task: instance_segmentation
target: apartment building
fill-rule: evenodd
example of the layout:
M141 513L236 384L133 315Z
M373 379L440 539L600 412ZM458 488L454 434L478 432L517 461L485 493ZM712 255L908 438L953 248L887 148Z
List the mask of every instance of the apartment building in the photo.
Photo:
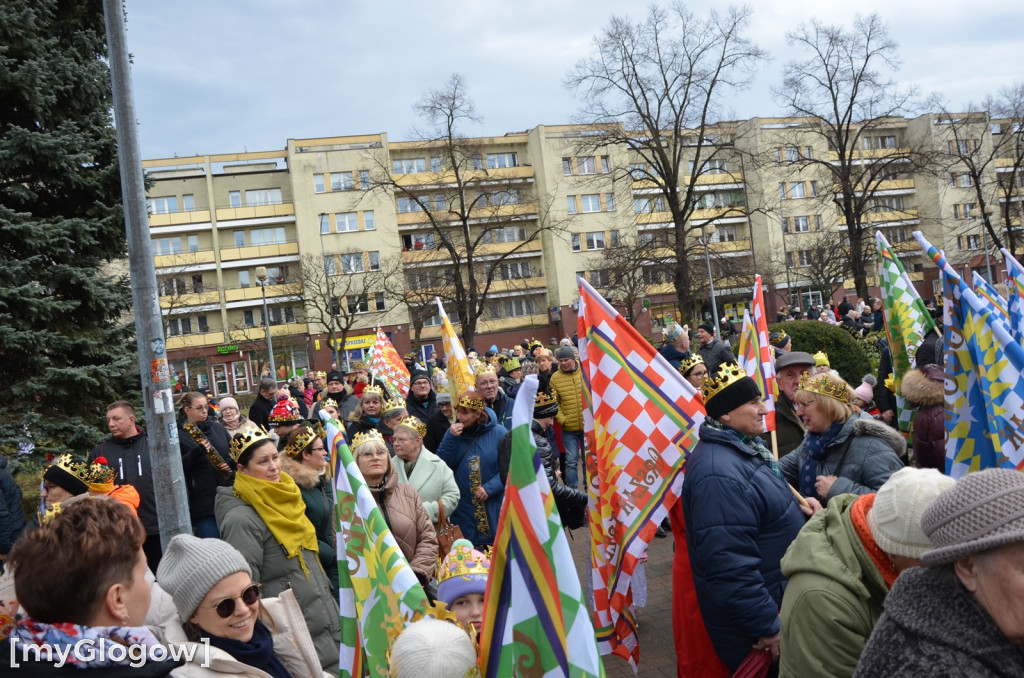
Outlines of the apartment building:
M449 155L442 144L389 140L386 134L288 140L284 150L148 160L150 225L171 368L185 387L206 387L216 396L251 393L267 361L265 327L270 325L278 378L365 357L379 324L403 353L418 339L423 358L442 350L435 296L451 299L456 269L465 276L471 258L481 294L475 348L507 347L533 336L546 343L575 333L579 274L600 290L612 289L606 254L625 245L645 248L643 300L634 311L637 328L657 337L663 324L688 317L692 309L678 309L672 279L674 224L647 164L623 144L595 147L593 129L571 125L538 126L526 131L463 140L460 155ZM691 165L700 156L687 248L694 261L694 296L711 315L706 272L710 267L719 314L739 318L750 296L753 272L763 274L770 313L781 302L805 307L822 301L820 260L813 254L847 228L834 202L837 190L828 168L805 160L836 161L837 154L805 120L755 118L716 125L698 149L696 137L683 139ZM1020 225L1021 160L1000 156L1016 123L963 115L955 125L931 113L914 119L890 119L859 136L851 157L855 166L885 161L885 172L875 184L864 220L887 235L924 297L935 295L935 270L920 254L910 232L922 229L960 269L984 271L976 182L986 187L985 202L997 213L1012 208ZM977 178L965 178L955 153L967 149L992 156ZM923 170L908 159L910 147L929 150L946 161L949 171ZM838 284L834 297L854 289L849 277ZM458 326L456 310L446 303L449 317Z

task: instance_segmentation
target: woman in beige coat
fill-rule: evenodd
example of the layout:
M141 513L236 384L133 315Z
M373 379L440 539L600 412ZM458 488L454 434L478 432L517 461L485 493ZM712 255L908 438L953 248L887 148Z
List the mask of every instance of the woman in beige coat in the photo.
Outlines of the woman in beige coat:
M250 568L241 553L225 542L217 539L201 539L188 535L178 535L172 539L158 569L158 577L164 589L172 596L177 613L157 630L164 642L185 649L186 663L171 673L175 678L213 678L227 674L244 678L325 677L333 674L324 672L294 593L289 589L276 598L260 599L258 583L253 582Z
M357 464L391 531L414 572L424 582L429 580L435 569L438 551L437 537L433 524L424 509L419 494L409 484L400 484L383 437L378 431L372 430L367 433L356 434L353 441L353 451Z

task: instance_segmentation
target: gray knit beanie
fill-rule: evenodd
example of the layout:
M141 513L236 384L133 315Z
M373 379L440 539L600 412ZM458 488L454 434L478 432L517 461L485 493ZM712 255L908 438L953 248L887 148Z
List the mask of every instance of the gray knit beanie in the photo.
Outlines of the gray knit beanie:
M225 577L238 572L245 572L251 576L251 569L241 553L225 541L211 538L203 539L184 534L174 536L163 555L157 571L157 583L171 595L182 622L187 622L193 615L207 593Z
M1024 542L1024 473L1012 469L994 468L969 474L956 482L953 487L943 492L922 515L921 525L934 548L922 554L924 562L931 566L950 563L960 558L1016 542Z
M571 346L561 346L556 352L555 356L557 360L568 359L576 359L576 354L574 350Z

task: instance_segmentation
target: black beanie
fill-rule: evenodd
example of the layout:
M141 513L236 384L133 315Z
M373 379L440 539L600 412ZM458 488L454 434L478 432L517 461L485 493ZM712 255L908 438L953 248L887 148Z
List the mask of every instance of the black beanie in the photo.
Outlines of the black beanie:
M705 408L708 416L717 419L744 404L761 395L760 391L755 381L747 375L733 382L711 397L706 397Z
M705 322L698 325L698 328L703 330L708 333L714 335L715 329L711 322Z
M344 378L341 372L337 370L332 370L327 373L326 382L328 383L333 382L337 382L344 383Z

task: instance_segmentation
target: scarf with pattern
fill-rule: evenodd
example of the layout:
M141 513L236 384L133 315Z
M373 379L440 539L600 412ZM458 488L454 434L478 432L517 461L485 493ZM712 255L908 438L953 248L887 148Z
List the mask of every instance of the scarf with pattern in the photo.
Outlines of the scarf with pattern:
M782 478L781 470L776 459L772 453L763 443L760 438L748 436L738 431L709 416L705 416L705 421L708 425L717 430L722 431L731 435L741 443L749 447L759 454L763 461L772 471L777 477Z
M825 433L819 434L808 431L806 435L804 446L806 457L800 471L800 493L805 497L817 497L815 486L818 464L824 457L829 447L833 444L843 427L845 422L835 422Z

